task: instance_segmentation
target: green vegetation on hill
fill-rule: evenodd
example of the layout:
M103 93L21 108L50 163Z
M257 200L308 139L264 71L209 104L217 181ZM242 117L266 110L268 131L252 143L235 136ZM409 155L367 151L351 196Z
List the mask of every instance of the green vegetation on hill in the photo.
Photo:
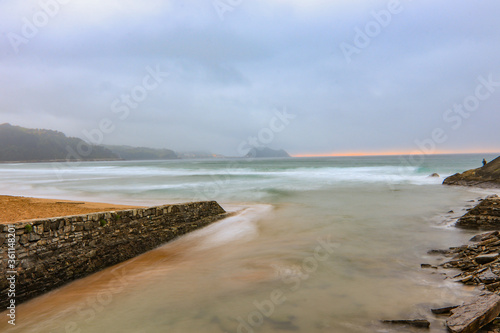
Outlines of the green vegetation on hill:
M155 160L176 159L178 158L177 154L173 151L168 149L157 149L142 147L120 146L107 145L103 146L110 150L120 158L126 160Z
M11 125L6 123L0 125L0 161L40 161L63 160L113 160L118 158L111 151L101 146L89 145L79 138L67 137L62 132L40 129L30 129Z

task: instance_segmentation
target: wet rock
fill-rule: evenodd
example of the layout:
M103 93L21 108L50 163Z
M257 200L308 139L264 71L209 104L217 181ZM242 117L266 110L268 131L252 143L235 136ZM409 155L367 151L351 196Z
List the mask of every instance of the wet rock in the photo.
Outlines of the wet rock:
M482 327L494 320L500 313L500 296L493 293L483 293L469 302L452 310L452 315L447 319L446 324L450 332L455 333L473 333L478 331Z
M495 260L499 257L499 254L497 253L493 253L491 254L483 254L476 257L473 259L479 264L486 264L491 262Z
M453 259L440 265L444 268L453 268L462 270L462 273L453 277L454 280L468 285L487 285L486 288L491 291L495 291L500 290L500 284L496 285L500 280L500 232L494 231L474 236L470 240L475 243L458 247L450 248L448 252L448 256L453 256Z
M484 233L482 234L476 235L470 239L470 241L475 242L483 241L493 237L499 236L499 231L493 231L491 232Z
M450 306L441 308L431 309L431 312L434 314L439 315L444 314L448 314L454 309L458 307L458 305L454 305L456 306Z
M441 176L437 173L433 173L427 177L434 178L438 178Z
M286 316L286 318L272 318L270 317L266 318L266 322L267 320L273 328L274 330L287 331L297 331L301 328L292 322L295 320L295 316Z
M427 252L427 254L434 255L445 255L449 253L449 250L436 249L432 249Z
M456 222L455 226L462 228L473 229L500 230L500 199L497 195L497 197L488 197L482 201L480 203L470 210Z
M500 332L500 326L490 323L500 312L500 296L494 293L500 293L500 230L500 198L495 195L478 201L478 204L458 220L456 227L479 229L496 230L477 235L469 239L472 243L458 247L453 247L442 253L453 259L440 265L445 268L461 269L461 273L452 277L453 280L468 285L482 286L482 289L489 292L470 302L453 310L452 315L447 322L450 332L478 332L482 326L488 325L481 332ZM440 314L442 309L432 309L433 313ZM443 313L449 309L443 308Z
M389 324L410 326L420 328L429 328L430 326L430 322L424 319L418 319L414 320L383 320L382 323Z
M485 284L495 283L496 282L500 281L500 276L499 276L491 271L491 268L488 268L487 270L481 273L478 277L481 282Z
M431 268L436 269L439 267L435 266L434 266L430 264L421 264L421 268Z

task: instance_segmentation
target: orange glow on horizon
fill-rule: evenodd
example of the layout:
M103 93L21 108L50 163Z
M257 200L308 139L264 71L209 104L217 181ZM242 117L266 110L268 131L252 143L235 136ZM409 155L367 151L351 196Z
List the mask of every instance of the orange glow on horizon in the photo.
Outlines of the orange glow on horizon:
M500 153L500 150L491 150L487 151L483 150L450 151L435 151L429 154L424 153L423 151L417 150L412 151L403 151L395 152L397 151L374 152L350 152L328 153L310 153L294 154L290 156L295 157L345 157L368 156L389 156L412 155L429 155L452 154L495 154Z

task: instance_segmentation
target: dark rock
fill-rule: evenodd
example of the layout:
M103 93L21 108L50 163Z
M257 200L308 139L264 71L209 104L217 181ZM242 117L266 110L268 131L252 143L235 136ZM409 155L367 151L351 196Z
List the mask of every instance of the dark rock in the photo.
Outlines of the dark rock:
M491 254L483 254L476 257L473 259L477 262L476 263L480 264L480 265L489 263L495 260L499 257L499 254L497 253L493 253Z
M437 269L437 267L430 264L421 264L421 268L430 268Z
M469 241L474 242L479 242L481 240L482 236L482 234L477 235L473 236L470 240L469 238Z
M382 323L389 324L401 325L405 325L420 328L429 328L430 326L430 322L424 319L417 319L415 320L383 320Z
M451 311L452 310L458 307L458 305L454 305L456 306L450 306L441 308L431 309L431 312L434 314L438 315L445 314L449 314Z
M469 302L452 310L452 315L447 319L446 324L450 332L455 333L473 333L478 331L482 327L494 320L500 313L500 296L493 293L483 293Z
M266 322L267 320L271 325L274 331L299 331L300 327L294 324L293 321L295 318L295 316L288 316L285 318L274 318L270 317L266 318Z
M437 173L433 173L427 177L434 178L438 178L441 176Z
M443 184L448 185L456 185L471 186L486 187L484 188L493 187L500 187L500 157L497 158L483 166L479 168L466 171L460 174L458 173L446 178L443 182Z
M455 213L453 212L455 211L451 210L447 212L450 214Z
M499 236L500 233L497 231L491 231L493 232L489 232L476 235L470 239L470 241L475 242L483 241L490 238L494 237Z
M500 276L499 276L491 271L491 268L490 268L478 275L479 280L483 283L488 284L492 283L497 282L500 280Z
M449 253L449 250L436 249L432 249L427 252L427 254L434 255L445 255Z
M485 286L487 290L491 291L492 292L496 292L500 287L500 282L496 282L494 283L488 284Z

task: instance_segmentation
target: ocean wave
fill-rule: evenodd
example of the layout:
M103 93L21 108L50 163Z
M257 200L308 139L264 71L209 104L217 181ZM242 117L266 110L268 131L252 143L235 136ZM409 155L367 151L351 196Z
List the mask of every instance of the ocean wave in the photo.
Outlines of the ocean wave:
M217 164L212 163L196 164L197 168L186 162L181 164L161 162L155 163L115 163L111 162L107 165L84 164L67 167L58 171L52 168L50 164L34 165L25 165L14 168L10 165L0 166L0 181L6 192L22 193L26 188L35 189L37 193L48 192L54 193L81 192L91 195L110 194L117 197L143 195L147 197L158 197L177 200L188 199L218 199L232 201L260 201L270 198L280 198L289 197L300 191L317 190L334 187L356 186L367 184L396 185L400 184L427 185L440 184L443 178L430 178L423 170L416 167L405 167L394 165L371 166L361 165L338 166L332 165L311 165L301 162L280 163L274 164L268 161L260 163L255 162L250 165L239 166L221 161Z

